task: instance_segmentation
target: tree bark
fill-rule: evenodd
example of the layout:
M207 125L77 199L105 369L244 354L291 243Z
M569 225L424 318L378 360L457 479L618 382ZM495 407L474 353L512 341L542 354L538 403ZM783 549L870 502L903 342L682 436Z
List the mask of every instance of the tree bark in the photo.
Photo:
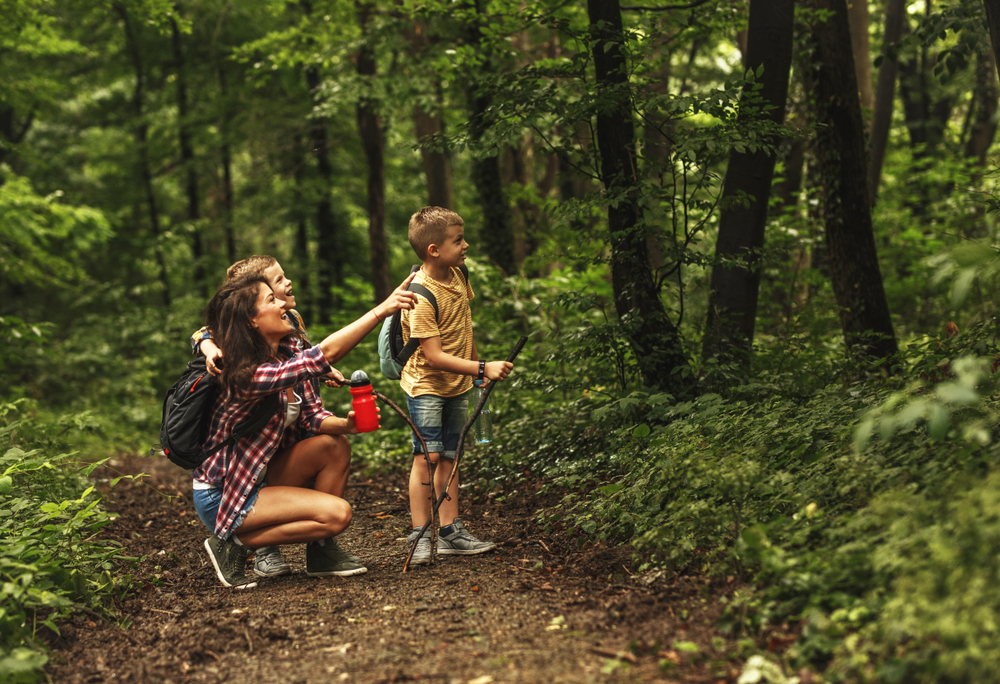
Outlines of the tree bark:
M447 151L434 149L430 144L430 140L444 132L443 120L438 112L426 112L418 105L414 107L413 116L416 136L421 145L420 152L427 185L429 205L454 209L454 202L452 190L452 174L451 161Z
M983 0L987 18L987 22L994 59L997 66L998 71L1000 71L1000 0Z
M233 264L236 260L235 232L233 223L234 193L232 174L232 159L230 141L233 117L224 63L220 60L217 65L217 70L221 96L223 103L223 112L220 126L221 146L220 150L223 176L223 185L222 194L224 231L228 263Z
M746 258L747 266L716 264L712 271L707 325L703 343L705 357L718 357L746 364L749 360L753 341L761 275L760 252L763 246L775 157L767 151L738 152L731 152L723 191L723 197L733 198L743 192L750 197L748 206L727 208L721 215L716 248L716 259ZM794 0L751 0L748 34L747 70L755 70L763 64L761 98L775 108L764 114L765 118L777 124L783 123L792 57L794 17Z
M856 353L879 359L889 358L898 351L881 275L872 226L867 180L863 125L852 54L842 49L850 40L846 0L811 0L811 8L832 11L831 18L813 28L813 39L819 64L816 80L817 119L820 124L817 144L825 191L825 224L831 282L839 308L842 327L848 347Z
M342 256L339 252L338 247L342 227L334 214L331 195L333 171L328 148L328 138L326 117L314 117L310 129L310 145L316 162L320 182L318 188L319 198L316 205L317 238L320 256L316 275L318 287L317 314L321 322L328 320L335 305L333 287L342 285ZM306 71L306 77L310 92L315 95L321 83L320 75L316 67L308 67Z
M384 301L392 292L388 259L388 250L385 229L385 180L384 135L381 118L376 111L377 103L368 97L360 97L357 107L357 117L360 136L368 167L367 202L369 217L369 227L368 231L372 281L376 303ZM371 82L378 71L374 52L366 42L358 53L357 70L362 82ZM358 2L357 6L362 35L366 34L372 6Z
M506 274L515 274L518 269L514 254L514 238L510 210L502 180L500 164L500 150L491 150L487 156L473 158L472 178L483 214L483 223L479 232L479 240L486 255ZM492 96L473 81L469 86L469 101L471 106L469 126L474 149L479 146L489 126L488 114L492 106ZM493 69L492 56L483 44L482 35L477 22L468 26L469 42L480 54L484 54L481 70L486 75ZM472 0L478 16L482 14L479 0Z
M986 163L986 154L994 139L997 126L995 117L998 105L997 73L994 67L993 59L988 55L978 55L975 64L975 81L973 102L970 106L974 109L972 113L972 123L965 149L965 155L975 159L977 164L983 167Z
M626 37L623 31L619 0L588 0L587 4L597 87L610 102L597 111L597 140L600 157L600 175L608 197L613 198L608 207L608 219L612 260L612 283L617 314L628 332L630 345L636 358L644 384L669 390L678 394L685 391L686 383L676 370L687 365L678 330L666 314L653 277L646 238L639 224L639 182L637 177L636 142L626 69Z
M133 66L135 78L135 85L132 98L133 113L136 123L135 134L140 178L145 192L151 236L153 240L155 259L157 263L162 290L164 306L170 307L171 302L170 289L163 247L161 239L157 201L153 181L153 176L149 160L148 141L148 126L143 115L145 77L138 40L131 22L131 18L124 6L116 3L114 8L122 20L125 33L126 44Z
M178 130L182 167L184 171L184 191L187 201L187 219L192 225L192 253L194 264L194 283L206 299L210 295L205 275L203 240L198 223L200 219L200 208L198 182L191 136L187 91L187 70L181 34L175 19L171 17L171 30L174 65L176 72L176 96L178 111Z
M865 111L871 111L874 106L874 98L871 75L871 65L869 35L869 13L868 0L849 0L849 19L851 40L861 105Z
M868 180L871 198L873 203L877 197L883 163L887 147L892 118L895 95L895 88L899 65L896 50L902 36L902 32L906 0L887 0L881 64L878 73L874 107L871 128L871 158L868 171Z

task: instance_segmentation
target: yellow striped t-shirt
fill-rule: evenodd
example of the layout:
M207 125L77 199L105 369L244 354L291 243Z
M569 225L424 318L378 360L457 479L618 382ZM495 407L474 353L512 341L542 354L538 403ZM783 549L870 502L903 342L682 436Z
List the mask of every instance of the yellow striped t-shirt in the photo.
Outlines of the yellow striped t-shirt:
M429 301L420 295L413 311L402 310L402 318L404 343L412 336L422 339L440 337L442 351L465 360L472 360L473 338L472 318L469 301L474 298L473 290L458 268L451 268L452 277L448 285L441 284L429 276L422 267L414 281L423 285L435 296L439 312L437 319ZM419 345L402 370L400 385L409 396L432 395L443 397L457 396L472 388L473 377L432 369Z

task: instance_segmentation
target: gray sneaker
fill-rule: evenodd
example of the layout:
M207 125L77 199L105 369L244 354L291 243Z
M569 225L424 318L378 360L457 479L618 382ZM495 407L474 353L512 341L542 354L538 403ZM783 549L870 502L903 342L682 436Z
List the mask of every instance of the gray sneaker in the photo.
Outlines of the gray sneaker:
M221 540L213 535L204 541L204 545L209 554L210 559L218 577L224 586L240 589L248 589L256 587L256 583L249 580L246 575L246 561L251 551L248 547L239 545L232 541Z
M352 560L347 553L342 550L331 537L330 539L307 543L306 550L307 575L316 577L337 576L351 576L367 572L367 568L359 562Z
M258 548L255 553L254 573L261 577L276 577L291 573L292 569L283 559L279 547L275 546Z
M412 546L416 541L416 548L413 552L410 562L411 565L425 565L430 563L431 557L431 538L432 532L429 526L422 537L418 541L417 537L420 531L420 528L413 529L407 537L407 553Z
M466 528L463 521L456 517L451 526L442 527L438 532L437 553L443 555L474 555L493 550L496 545L492 542L481 541L474 537ZM450 532L444 532L450 528Z

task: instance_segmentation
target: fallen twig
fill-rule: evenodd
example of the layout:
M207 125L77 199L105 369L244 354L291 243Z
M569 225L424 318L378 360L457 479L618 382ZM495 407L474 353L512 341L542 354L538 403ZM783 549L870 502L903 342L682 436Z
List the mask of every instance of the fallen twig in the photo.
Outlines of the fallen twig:
M632 664L638 663L635 655L627 651L620 651L596 646L591 648L591 651L596 654L615 659L626 661Z

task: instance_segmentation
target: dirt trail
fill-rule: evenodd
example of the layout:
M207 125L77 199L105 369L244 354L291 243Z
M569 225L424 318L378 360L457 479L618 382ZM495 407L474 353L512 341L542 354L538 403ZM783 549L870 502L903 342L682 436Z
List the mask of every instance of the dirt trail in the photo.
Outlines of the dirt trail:
M134 622L128 630L83 617L63 626L48 673L57 683L142 682L238 682L304 684L324 682L374 683L428 680L459 684L497 682L573 682L734 681L741 665L735 642L714 631L729 585L679 578L647 585L628 575L629 549L582 549L562 535L542 535L531 521L537 503L529 490L505 505L463 491L463 517L478 536L498 542L498 551L475 557L435 557L434 564L403 573L405 527L408 523L404 475L352 479L347 497L355 510L353 525L341 537L342 545L365 559L369 573L349 578L314 579L304 575L304 546L283 548L294 574L260 582L255 590L237 591L220 587L201 544L207 533L193 512L188 475L170 464L135 458L114 464L119 471L151 473L142 484L124 481L107 493L107 509L121 513L107 533L125 543L127 555L145 556L134 576L160 579L143 585L123 602L120 610Z

